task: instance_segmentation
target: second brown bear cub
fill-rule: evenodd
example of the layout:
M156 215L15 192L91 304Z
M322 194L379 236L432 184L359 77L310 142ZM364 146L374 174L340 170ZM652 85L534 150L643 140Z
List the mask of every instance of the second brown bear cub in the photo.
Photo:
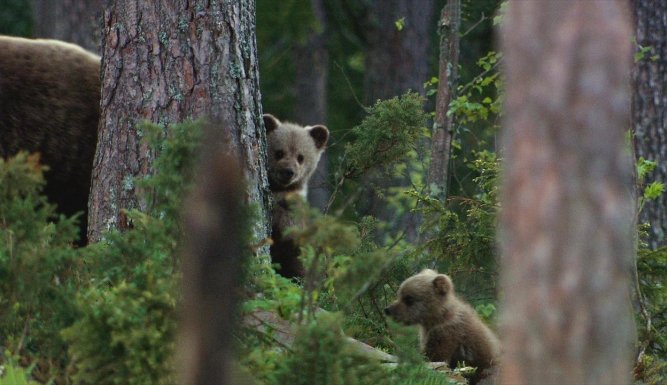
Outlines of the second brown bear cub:
M295 219L288 206L287 197L291 194L297 194L306 199L309 180L315 170L329 138L329 131L325 126L319 125L303 127L299 125L281 121L269 114L263 114L264 122L267 134L268 160L268 176L270 188L273 194L274 202L272 213L272 238L273 242L271 249L272 262L280 264L279 273L288 278L304 275L304 270L299 258L299 247L284 233L287 228L295 225Z
M478 368L470 383L474 384L487 375L486 369L495 365L500 353L500 345L497 338L478 316L474 309L455 295L453 283L447 275L427 269L403 281L398 291L398 299L384 310L386 314L403 324L420 326L421 341L422 349L430 361L445 361L454 369L459 362Z

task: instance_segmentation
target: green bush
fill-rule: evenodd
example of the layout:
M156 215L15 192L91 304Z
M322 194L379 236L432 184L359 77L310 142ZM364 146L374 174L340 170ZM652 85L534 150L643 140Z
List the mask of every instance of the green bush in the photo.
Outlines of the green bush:
M78 315L73 300L78 284L77 272L82 263L77 250L72 249L71 245L78 232L75 219L56 215L54 206L48 203L40 194L44 186L43 169L39 164L38 156L20 153L14 157L6 160L0 159L0 344L12 354L25 356L30 361L38 357L42 358L58 367L65 366L65 344L58 334L59 330L70 324Z
M77 303L82 314L75 324L64 331L63 335L70 345L70 353L76 369L73 379L76 383L95 384L138 384L153 385L174 383L172 358L174 351L174 342L176 326L176 291L173 278L164 274L162 265L147 261L143 267L143 273L135 276L132 282L123 281L116 285L109 287L102 286L89 289L78 297Z
M80 318L62 333L69 345L69 353L76 369L73 378L75 382L94 384L175 384L173 356L175 346L176 308L179 297L179 269L178 246L181 238L180 217L181 202L192 183L192 169L201 132L200 124L189 122L171 126L164 129L155 125L145 124L140 128L146 133L150 147L157 154L154 163L154 174L137 183L148 206L146 214L132 209L127 214L134 227L124 232L113 231L104 235L104 240L86 248L88 279L76 301Z

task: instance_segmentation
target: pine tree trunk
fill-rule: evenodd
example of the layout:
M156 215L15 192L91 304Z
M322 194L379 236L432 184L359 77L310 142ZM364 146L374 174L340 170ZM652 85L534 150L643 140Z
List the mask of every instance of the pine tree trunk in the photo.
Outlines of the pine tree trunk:
M631 163L625 147L625 135L630 117L629 79L631 48L629 13L623 2L604 0L570 1L535 0L510 2L504 25L503 38L507 80L505 130L503 134L504 158L500 221L499 228L502 262L501 286L504 296L501 317L504 357L500 384L629 384L635 331L631 312L629 274L633 253L633 212Z
M370 106L378 100L388 99L411 90L424 95L423 83L430 78L429 69L429 55L431 48L431 34L435 21L435 2L431 0L370 0L367 12L366 41L364 84L365 103ZM392 186L410 186L406 176L395 180L365 180L366 196L360 199L368 204L359 208L362 215L369 214L389 223L391 227L390 231L405 231L406 239L413 241L417 240L418 214L409 211L399 217L389 208L387 202L375 193L376 185L383 189Z
M296 85L295 120L301 124L309 125L326 124L327 116L327 84L329 64L329 57L326 45L327 27L327 16L323 0L311 0L312 11L318 28L310 32L304 44L298 45L294 48L295 57L299 59L295 60L296 74L295 79ZM328 168L327 152L322 155L315 172L309 182L308 195L309 204L323 210L329 200L330 190L327 182Z
M667 43L664 38L667 34L667 3L661 1L641 0L633 0L632 4L635 22L635 34L637 42L640 46L650 48L643 58L635 62L633 74L633 88L632 119L635 136L635 156L657 162L657 168L647 176L645 182L650 183L655 181L667 183ZM667 193L657 199L646 202L640 215L641 222L650 224L648 240L650 247L654 250L662 246L667 246L665 235L667 231Z
M144 208L144 203L137 200L133 178L142 177L150 173L153 156L141 141L142 134L137 124L144 120L167 125L191 118L206 117L228 134L230 150L241 155L250 200L259 203L261 227L258 231L259 237L267 233L267 185L266 181L264 132L261 125L261 109L259 92L255 35L255 4L253 0L226 2L211 2L203 0L164 0L148 2L135 0L114 0L104 14L101 117L97 152L95 158L89 212L89 241L98 241L105 230L127 228L129 224L121 209Z
M35 37L56 39L71 42L79 45L92 52L100 52L100 38L101 18L103 10L104 0L32 0L34 13Z
M372 0L368 13L368 32L366 36L368 49L366 53L365 78L365 98L366 104L373 104L379 99L387 99L403 93L410 89L423 94L423 84L429 77L429 65L430 39L434 18L434 0ZM400 31L396 26L396 22L404 19L404 25Z

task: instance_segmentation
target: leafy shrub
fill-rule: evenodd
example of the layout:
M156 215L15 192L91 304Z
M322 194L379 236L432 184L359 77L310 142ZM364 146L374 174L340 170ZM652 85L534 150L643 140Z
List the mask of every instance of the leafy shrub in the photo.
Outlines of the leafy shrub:
M58 333L61 328L71 324L77 315L73 300L77 287L77 271L81 264L78 251L70 247L77 234L76 219L55 215L55 206L48 203L40 194L44 186L43 167L39 165L38 156L21 153L6 160L0 159L0 343L12 354L25 356L30 362L39 356L59 367L65 365L64 359L65 345Z
M187 122L164 129L146 123L142 128L147 135L151 149L157 154L154 164L154 174L138 183L149 208L145 214L134 209L126 212L135 227L121 233L116 231L105 234L103 242L87 247L86 253L89 263L86 286L77 297L76 304L81 315L73 325L63 331L76 371L73 377L76 382L95 384L169 384L175 382L171 358L175 349L176 305L179 299L178 289L179 267L177 255L179 241L181 237L180 210L182 198L191 184L192 169L201 132L200 124Z

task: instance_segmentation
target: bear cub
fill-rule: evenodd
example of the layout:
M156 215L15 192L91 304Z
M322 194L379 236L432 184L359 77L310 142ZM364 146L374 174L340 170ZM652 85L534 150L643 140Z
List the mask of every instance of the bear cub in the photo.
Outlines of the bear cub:
M297 194L305 199L307 195L308 181L314 172L327 143L329 136L327 127L320 125L303 127L299 125L287 122L282 122L272 115L264 113L263 118L267 134L268 160L268 177L270 189L273 195L274 204L272 212L272 244L270 250L272 262L280 264L278 273L288 278L304 276L304 269L299 259L299 248L291 238L284 236L285 229L296 224L295 218L291 212L288 203L288 197Z
M405 280L400 286L397 294L398 299L384 310L385 314L406 325L420 325L421 348L431 362L445 361L453 369L460 361L478 369L470 380L470 384L476 384L491 373L500 354L500 344L496 336L483 322L472 307L457 297L451 280L448 276L426 268L420 273Z

